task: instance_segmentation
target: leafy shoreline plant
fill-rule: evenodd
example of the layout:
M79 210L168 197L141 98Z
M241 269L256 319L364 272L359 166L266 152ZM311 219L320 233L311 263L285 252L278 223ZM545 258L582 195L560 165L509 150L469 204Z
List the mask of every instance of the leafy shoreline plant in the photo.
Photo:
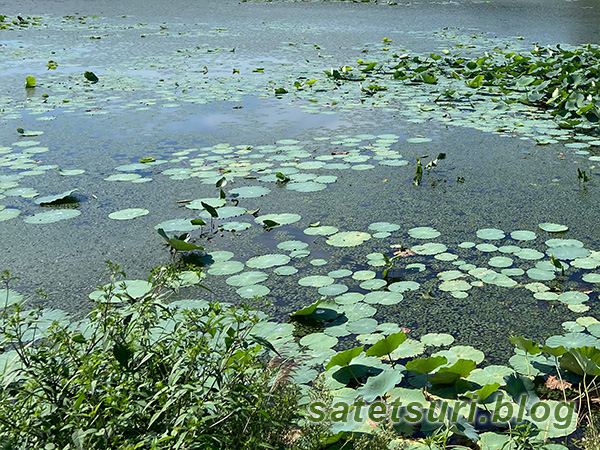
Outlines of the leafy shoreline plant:
M297 413L297 387L288 381L291 368L285 361L271 355L261 339L251 336L252 327L260 320L260 315L248 307L193 301L175 307L165 303L169 291L164 280L156 279L148 292L137 298L127 293L125 287L118 288L118 266L111 266L113 279L86 319L74 324L55 321L47 328L41 325L42 312L38 310L26 311L21 303L10 304L8 293L0 317L0 335L2 348L15 356L5 369L0 388L0 447L9 450L38 448L83 449L99 448L114 449L179 449L285 448ZM4 273L7 285L11 275Z

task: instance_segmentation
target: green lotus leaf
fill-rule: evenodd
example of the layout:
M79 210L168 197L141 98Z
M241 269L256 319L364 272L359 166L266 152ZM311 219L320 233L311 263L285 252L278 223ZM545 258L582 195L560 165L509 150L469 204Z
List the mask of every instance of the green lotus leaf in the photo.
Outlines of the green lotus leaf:
M268 274L258 271L249 271L247 272L243 272L239 274L231 276L226 279L226 283L231 286L240 287L259 284L266 280L268 278Z
M451 291L466 291L472 288L471 284L464 280L449 280L441 283L438 287L440 290L448 292Z
M285 276L293 275L297 273L298 273L298 269L292 266L279 266L274 269L274 273L278 275Z
M424 345L429 346L445 346L450 345L454 342L454 338L452 335L444 333L428 333L430 334L423 335L420 340Z
M398 359L411 358L417 356L421 354L425 351L424 345L420 342L413 339L408 339L400 345L397 349L392 352L392 359Z
M337 353L329 362L325 367L325 370L328 370L333 367L339 366L346 367L350 365L353 359L360 355L363 352L364 346L359 346L361 347L356 347Z
M225 199L217 198L202 198L193 200L184 206L189 209L200 210L204 210L204 206L201 204L205 203L214 208L219 208L225 205L226 201Z
M36 204L40 205L57 204L61 203L69 197L79 189L73 189L59 194L46 196L42 197L38 197L35 201Z
M534 268L527 270L527 275L532 279L540 281L547 281L552 280L555 278L555 274L554 270L550 271L546 270L542 270L537 268Z
M355 231L351 231L347 232L339 232L329 237L326 242L330 245L337 247L350 247L357 246L361 244L370 239L371 239L371 235L367 233Z
M600 273L588 273L584 275L583 274L582 280L588 283L592 283L597 284L595 283L600 283Z
M561 293L558 297L558 300L563 303L568 304L580 304L588 300L589 296L583 292L575 291L569 291Z
M305 193L321 191L327 188L327 184L320 183L313 181L308 181L304 182L290 182L286 184L286 189L299 192L305 192Z
M149 210L140 208L128 208L130 209L125 209L111 213L108 217L115 220L129 220L149 214Z
M389 335L386 337L380 340L372 346L365 352L366 356L374 356L379 357L388 356L395 350L404 342L406 341L407 337L405 333L400 331Z
M482 386L489 385L496 383L502 387L505 383L505 378L515 373L515 371L507 366L499 365L493 365L480 369L476 369L471 372L467 378L468 381L478 384Z
M199 225L195 225L191 223L191 219L171 219L158 224L153 228L158 229L162 229L166 232L180 231L183 232L191 231L199 229L200 227Z
M357 271L352 275L352 279L361 281L368 280L375 278L376 274L376 272L369 270L359 270L361 271Z
M394 224L387 222L376 222L369 225L369 230L375 231L378 232L392 232L396 231L400 229L400 225Z
M374 315L377 310L373 307L367 304L361 303L354 303L354 304L343 305L343 312L346 316L349 321L353 321L358 320L365 317L370 317Z
M317 226L315 227L311 227L307 228L304 230L304 234L314 236L324 236L333 235L338 232L338 228L331 226Z
M290 317L310 316L314 313L321 302L321 300L318 300L306 307L298 310L291 314L290 313Z
M373 333L377 326L377 320L370 318L362 318L355 321L348 323L346 327L349 332L353 334L362 334Z
M81 211L74 209L58 209L36 214L25 218L24 222L31 224L45 224L52 223L73 218L79 216L81 213Z
M278 266L286 265L291 259L290 256L281 254L267 254L265 255L257 256L249 259L246 263L247 266L251 268L262 269Z
M433 255L445 252L447 249L446 245L439 243L425 243L427 244L413 246L411 249L414 252L420 255Z
M332 348L338 343L338 339L335 337L327 335L323 333L313 333L308 335L307 335L300 339L300 344L307 347L319 349L322 348Z
M527 241L536 239L536 235L535 232L531 231L523 230L517 230L510 233L511 237L513 240Z
M217 276L232 275L236 273L241 272L244 268L244 263L237 261L224 261L220 262L216 262L210 266L208 270L208 274Z
M370 304L393 305L398 303L403 300L403 295L398 292L376 291L368 293L364 297L364 302Z
M312 276L302 277L298 282L301 286L314 287L320 288L321 287L328 286L334 283L334 279L327 276L316 275Z
M514 253L515 256L521 259L528 260L535 260L540 259L544 257L544 254L534 249L528 248L523 248L517 252Z
M444 271L437 274L438 278L443 281L447 281L465 277L467 275L466 274L460 271L456 270L450 270L448 271Z
M277 247L278 248L282 250L288 251L301 250L306 248L309 244L306 243L301 241L293 240L288 240L290 241L285 241L278 244Z
M477 237L481 239L490 240L497 240L504 239L505 235L504 231L498 229L490 228L484 228L486 229L481 229L476 232Z
M235 291L243 298L249 298L262 297L267 295L271 291L268 287L261 285L248 285L246 286L242 286Z
M366 402L371 402L379 397L383 397L397 385L403 378L403 373L394 369L385 369L378 375L369 377L366 383L356 391L357 395L361 395Z
M430 227L416 227L408 230L408 234L412 237L418 239L434 239L440 236L442 234L434 228Z
M493 267L501 268L505 268L510 266L513 264L513 260L511 258L498 256L491 258L488 262L488 264Z
M237 222L233 221L235 222L230 222L224 223L220 226L223 230L232 232L243 231L248 229L251 228L251 224L246 222Z
M418 374L429 374L433 372L438 368L448 363L447 357L442 356L431 356L433 357L414 359L406 363L406 369L414 372Z
M363 294L354 292L350 292L342 295L338 296L335 300L336 303L342 305L348 305L357 303L363 300L366 297Z
M477 250L481 251L482 252L494 252L498 250L498 247L492 244L486 243L482 243L484 244L480 244L476 245Z
M402 292L418 290L420 286L420 284L416 282L412 281L399 281L401 282L396 282L391 284L388 286L388 290L392 292Z
M319 294L326 296L337 296L346 292L347 292L348 288L346 285L340 284L330 284L332 285L322 287L318 289Z
M591 253L587 249L574 246L562 246L560 247L552 247L547 250L546 253L548 256L552 255L556 258L560 260L571 260L579 258L583 258L587 257Z
M568 350L575 349L582 347L597 347L600 342L596 337L581 333L565 333L567 334L549 337L546 341L546 346L552 348L563 347Z
M485 356L484 353L470 346L456 346L447 350L443 350L436 353L432 356L445 356L448 360L448 364L452 364L456 363L460 359L464 359L471 360L478 364L482 362Z
M476 368L476 364L474 361L467 359L460 359L449 367L441 367L432 375L428 376L428 381L435 385L438 384L453 384L461 378L465 378Z
M15 218L20 215L21 211L19 209L11 208L5 208L0 211L0 222L8 220Z
M232 189L229 193L235 198L239 198L243 199L254 198L260 197L266 195L272 191L268 188L260 186L246 186L248 187L243 187Z
M540 225L539 223L539 228L544 231L551 233L562 233L568 231L569 228L567 226L553 223L541 223Z
M353 274L353 272L347 269L341 269L333 271L332 271L328 273L328 276L332 278L342 278L347 277Z

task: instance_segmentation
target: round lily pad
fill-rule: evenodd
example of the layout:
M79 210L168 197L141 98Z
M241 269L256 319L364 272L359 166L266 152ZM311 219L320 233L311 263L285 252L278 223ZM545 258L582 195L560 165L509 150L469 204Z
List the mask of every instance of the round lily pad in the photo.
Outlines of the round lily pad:
M589 283L600 283L600 274L598 273L589 273L584 275L583 274L582 280Z
M387 285L386 281L382 279L369 279L371 280L362 281L364 282L360 283L360 288L367 290L377 290L382 288Z
M295 240L288 240L290 241L285 241L278 244L276 248L287 251L291 251L305 249L309 244L301 241Z
M335 301L337 304L344 305L348 305L357 303L361 301L365 298L365 295L355 292L349 292L344 294L337 297L336 297Z
M239 222L233 221L235 222L231 222L223 223L221 226L222 229L226 231L234 232L247 230L247 229L251 228L251 224L247 222Z
M453 280L448 280L441 283L438 288L443 291L466 291L472 288L471 284L464 280L458 279Z
M364 298L365 303L372 304L391 305L396 304L402 301L404 297L400 292L378 291L373 291L365 295Z
M297 273L298 271L299 270L292 266L280 266L276 268L275 267L274 271L277 275L286 276L292 275Z
M348 286L341 284L330 284L332 285L322 287L318 289L319 294L326 296L337 296L344 293L348 291Z
M450 345L454 342L454 338L452 335L445 333L428 333L430 334L423 335L420 340L424 345L429 346L445 346Z
M268 278L268 274L258 271L248 271L230 277L226 279L226 283L232 286L239 287L260 284Z
M18 216L19 216L21 211L15 208L5 208L0 211L0 222L12 219Z
M59 201L64 200L71 196L78 189L73 189L59 194L39 197L34 202L39 205L44 205L56 203L59 203Z
M513 260L511 258L498 256L491 258L488 262L488 264L493 267L501 268L505 268L510 266L513 264Z
M475 247L476 244L474 242L466 241L467 242L463 242L458 245L459 248L467 249L470 248Z
M261 285L251 285L249 286L244 286L237 289L236 292L243 298L247 298L262 297L269 294L270 290L268 287Z
M260 197L266 195L272 191L270 189L262 186L246 186L248 187L243 187L232 189L229 193L235 198L255 198Z
M553 223L541 223L540 225L539 223L539 228L544 231L551 233L560 233L568 231L568 227L567 226Z
M251 268L263 269L272 267L285 265L291 260L290 256L281 254L267 254L250 258L246 263L247 266Z
M534 249L528 248L523 248L517 252L514 253L514 255L521 259L528 260L536 260L540 259L544 257L544 254Z
M230 275L240 272L244 269L244 263L237 261L222 261L220 262L216 262L210 266L208 270L208 274L217 276Z
M536 239L536 235L535 232L526 230L517 230L512 232L511 233L510 235L513 240L527 241Z
M286 184L286 189L304 193L315 192L323 190L327 188L327 185L325 184L312 181L307 181L305 182L291 182Z
M388 286L388 290L394 292L402 292L418 290L420 286L420 284L416 282L412 281L399 281L401 282L396 282L391 284Z
M554 279L555 277L555 273L553 270L551 271L544 270L536 268L532 268L528 270L527 271L527 275L532 279L540 281L549 281Z
M560 260L571 260L579 258L583 258L587 257L590 253L590 251L584 248L573 246L561 246L559 247L551 247L545 252L548 256L552 255L556 258Z
M149 214L149 210L141 208L128 208L130 209L125 209L111 213L108 217L115 220L129 220Z
M577 291L569 291L561 293L558 297L558 300L563 303L568 304L580 304L588 300L590 298L587 294Z
M391 232L396 231L401 228L400 227L399 225L390 223L388 222L376 222L369 225L369 230L371 230L379 232Z
M371 238L371 235L367 233L355 231L349 231L347 232L340 232L329 237L326 242L330 245L337 247L348 247L357 246L363 243Z
M497 240L504 239L505 235L504 231L498 229L490 228L484 228L486 229L481 229L476 232L477 237L481 239L490 240Z
M45 224L52 223L73 218L79 216L81 213L81 211L74 209L59 209L36 214L25 218L24 222L31 224Z
M333 226L317 226L315 227L311 227L307 228L304 230L304 234L309 235L318 235L323 236L332 235L338 232L338 228L337 228Z
M439 243L425 243L427 244L413 246L411 249L414 252L421 255L433 255L445 252L447 249L446 245Z
M333 271L332 271L328 273L328 277L329 276L333 278L342 278L350 276L353 272L347 269L341 269Z
M416 227L408 230L408 234L412 237L418 239L433 239L438 237L442 234L434 228L430 227Z
M309 276L301 278L298 282L301 286L314 287L321 287L328 286L334 283L334 279L327 276L315 275L313 276Z
M269 220L276 222L281 225L285 225L290 224L297 222L301 219L301 215L290 213L283 213L279 214L268 214L262 215L256 218L255 222L262 225L264 221Z
M356 272L352 275L352 279L361 281L368 280L375 278L376 274L376 272L369 270L361 270Z
M477 250L484 252L494 252L498 250L498 247L492 244L486 243L482 243L484 244L479 244L476 246Z
M171 219L158 224L153 228L157 229L162 228L166 232L179 231L184 232L188 231L192 231L200 228L200 225L193 225L191 222L192 219Z

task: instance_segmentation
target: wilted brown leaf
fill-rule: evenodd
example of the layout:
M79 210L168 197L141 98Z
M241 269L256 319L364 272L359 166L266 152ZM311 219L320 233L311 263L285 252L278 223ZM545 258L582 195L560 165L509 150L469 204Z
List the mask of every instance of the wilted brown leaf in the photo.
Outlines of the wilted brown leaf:
M563 380L561 381L558 377L551 375L546 379L545 386L548 388L554 390L563 390L572 388L572 383Z

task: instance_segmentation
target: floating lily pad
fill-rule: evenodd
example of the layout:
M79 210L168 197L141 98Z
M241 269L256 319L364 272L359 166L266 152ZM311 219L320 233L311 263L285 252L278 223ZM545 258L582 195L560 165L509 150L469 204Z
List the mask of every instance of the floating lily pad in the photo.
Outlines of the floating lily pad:
M431 356L442 356L446 357L448 361L448 365L451 365L455 363L460 359L467 359L473 361L477 364L481 363L485 357L484 353L470 346L456 346L446 350L440 351Z
M476 246L477 245L473 242L468 241L464 242L463 242L458 245L459 248L468 249Z
M285 241L278 244L276 248L287 251L291 251L305 249L309 244L301 241L295 240L288 240L290 241Z
M332 285L322 287L318 289L319 294L323 295L324 296L336 296L344 293L348 291L348 286L341 284L330 284Z
M386 280L380 279L370 279L372 280L367 280L360 283L360 288L367 290L377 290L382 288L386 286L387 284Z
M518 230L511 232L511 238L515 240L526 241L532 240L536 239L536 235L534 232L526 230Z
M280 266L276 268L275 267L274 271L277 275L286 276L292 275L297 273L298 271L299 270L292 266Z
M265 255L257 256L249 259L246 263L247 266L251 268L263 269L272 267L285 265L291 260L290 256L281 254L267 254Z
M488 263L490 266L500 268L505 268L510 266L513 264L513 260L510 258L497 256L499 257L494 257L489 260Z
M328 273L328 276L334 278L342 278L347 277L353 274L353 272L347 269L341 269L333 271L332 271Z
M416 227L408 230L408 234L412 237L418 239L433 239L438 237L442 234L434 228L430 227Z
M297 222L301 219L301 215L290 213L282 213L280 214L267 214L259 216L255 220L256 223L261 224L268 220L273 221L281 225L285 225L290 224Z
M401 228L400 227L399 225L390 223L388 222L376 222L369 225L369 229L374 231L381 232L391 232L396 231Z
M375 291L369 293L364 296L364 302L370 304L393 305L398 303L403 300L403 295L399 292L379 291Z
M505 235L504 231L497 229L491 228L487 228L485 229L481 229L476 232L477 237L481 239L490 240L497 240L504 239Z
M454 342L454 338L452 335L445 333L428 333L430 334L423 335L420 340L424 345L429 346L445 346L450 345Z
M339 231L337 227L331 226L314 226L316 227L311 227L307 228L304 230L304 234L309 235L319 235L323 236L332 235L338 232Z
M482 252L494 252L498 250L498 247L492 244L486 243L482 243L484 244L480 244L476 245L477 250L481 251Z
M334 283L334 279L327 276L316 275L312 276L302 277L298 282L301 286L314 287L320 288L321 287L328 286Z
M321 191L327 188L327 185L325 184L312 181L308 181L304 182L291 182L286 184L286 189L304 193Z
M558 296L558 300L561 302L569 305L574 304L580 304L588 300L590 298L587 294L577 291L568 291L562 293Z
M240 272L244 269L244 263L237 261L222 261L220 262L216 262L210 266L208 270L208 274L218 276L231 275Z
M235 291L243 298L247 298L262 297L267 295L271 291L268 287L261 285L252 285L248 286L242 286Z
M350 292L342 295L338 296L335 300L336 303L342 305L348 305L357 303L363 300L366 297L363 294L354 292Z
M208 204L210 206L214 208L219 208L225 205L226 201L225 199L217 198L202 198L193 200L184 206L189 209L199 210L203 210L205 209L202 203Z
M471 289L472 285L466 281L458 279L448 280L441 283L438 287L440 290L449 292L454 291L466 291Z
M223 230L232 232L243 231L248 229L251 228L251 224L246 222L228 222L222 224L221 227Z
M527 275L532 279L540 281L549 281L554 279L555 277L555 273L554 271L542 270L537 268L534 268L527 270Z
M81 213L81 211L74 209L59 209L36 214L25 218L24 222L31 224L45 224L52 223L73 218L79 216Z
M560 260L571 260L579 258L583 258L587 257L590 253L590 251L584 248L573 246L561 246L559 247L551 247L545 252L548 256L552 255L556 258Z
M567 226L553 223L541 223L540 225L539 223L539 228L544 231L551 233L560 233L568 231L568 227Z
M240 198L244 199L251 198L255 198L263 196L268 194L272 191L268 188L260 186L246 186L248 187L243 187L232 189L229 193L235 198Z
M365 317L369 317L373 316L376 312L376 308L364 303L352 303L354 304L343 305L343 312L346 316L349 321L354 321Z
M447 249L446 245L439 243L425 243L427 244L413 246L411 249L414 252L421 255L433 255L445 252Z
M35 201L36 204L41 205L58 204L62 202L72 195L78 189L73 189L59 194L46 196L37 198Z
M0 222L8 220L15 218L20 215L21 211L19 209L13 208L5 208L1 210L0 211Z
M584 275L583 274L582 280L589 283L600 283L600 274L598 273L589 273Z
M258 271L249 271L234 275L226 279L226 283L232 286L239 287L260 284L268 278L268 274Z
M388 286L388 290L394 292L401 292L414 291L419 289L420 285L420 284L414 281L399 281L401 282L396 282L391 284Z
M349 231L347 232L340 232L329 237L326 242L330 245L337 247L350 247L357 246L363 243L371 238L371 235L367 233L355 231Z
M149 214L149 210L140 208L128 208L130 209L125 209L111 213L108 217L115 220L129 220Z
M542 258L546 255L534 249L528 248L523 248L517 252L514 253L515 256L521 259L528 260L537 260Z
M180 231L183 232L192 231L200 228L200 225L193 225L191 222L192 219L171 219L158 224L153 228L158 229L162 229L166 232Z
M361 270L356 272L352 275L352 279L361 281L368 280L375 278L376 274L376 272L368 270Z
M373 333L377 326L377 320L370 318L364 318L348 323L346 328L350 333L355 334L360 334Z

